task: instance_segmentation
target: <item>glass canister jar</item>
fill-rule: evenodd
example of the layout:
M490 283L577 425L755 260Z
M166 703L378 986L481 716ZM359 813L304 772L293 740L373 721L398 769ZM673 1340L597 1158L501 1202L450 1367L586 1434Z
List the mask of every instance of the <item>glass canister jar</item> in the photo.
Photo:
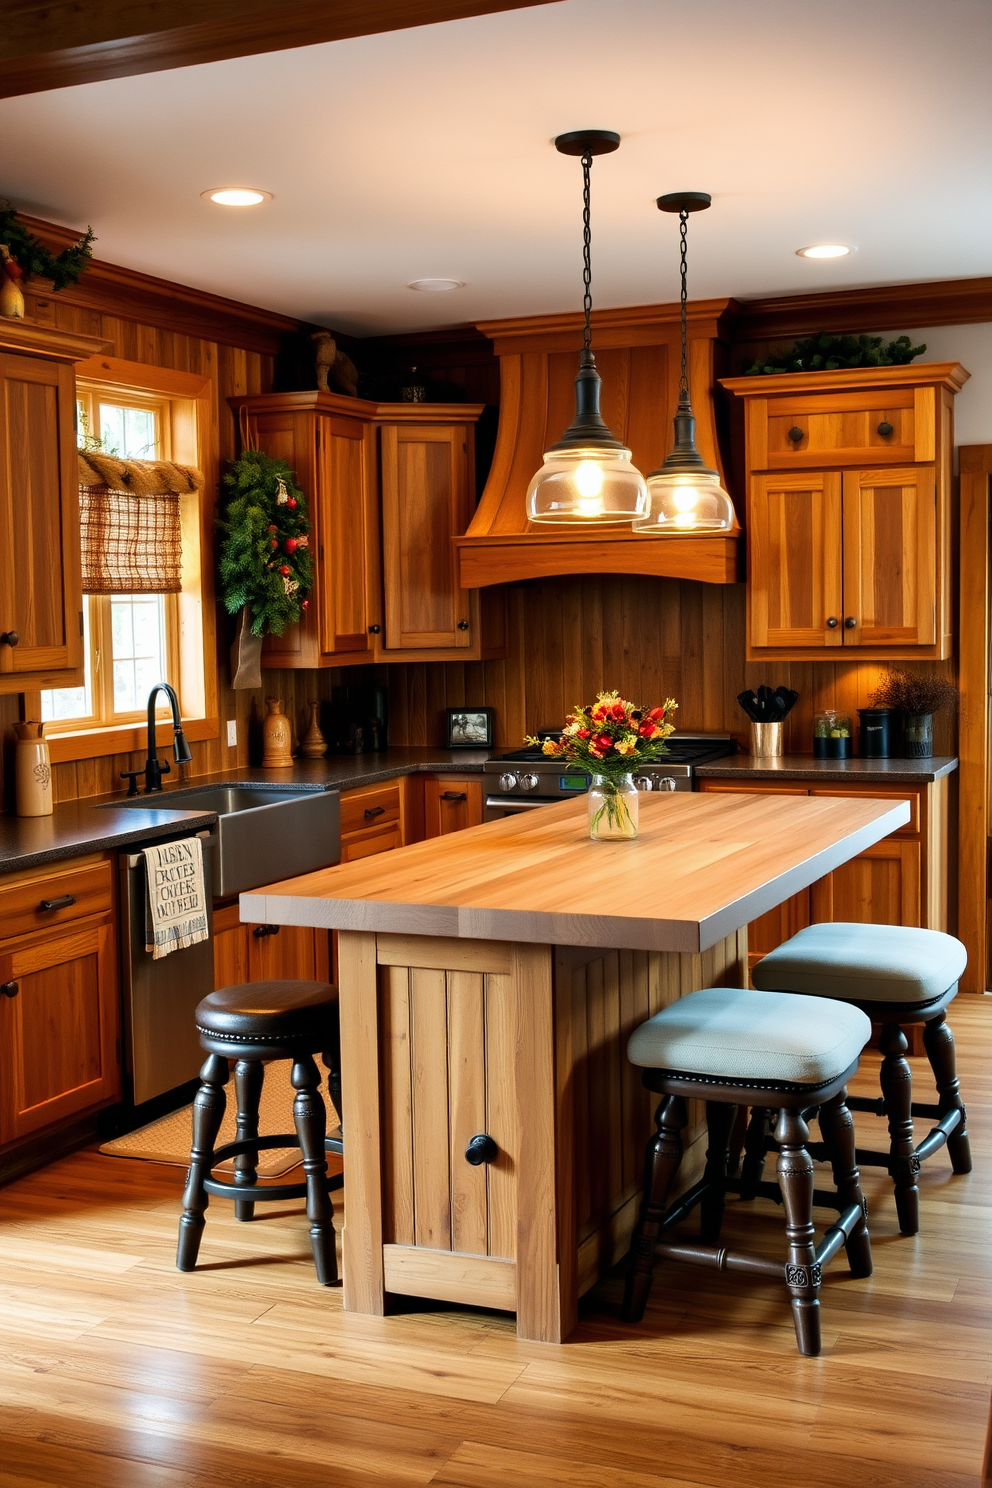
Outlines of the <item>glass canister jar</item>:
M821 759L845 759L852 756L852 716L832 709L828 709L817 713L814 720L814 757Z

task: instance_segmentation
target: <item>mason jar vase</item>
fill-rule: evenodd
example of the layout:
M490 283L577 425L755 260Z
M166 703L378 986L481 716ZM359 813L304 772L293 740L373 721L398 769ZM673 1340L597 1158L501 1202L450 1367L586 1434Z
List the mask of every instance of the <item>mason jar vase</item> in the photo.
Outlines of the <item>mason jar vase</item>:
M638 834L638 808L639 796L632 774L626 774L615 780L599 775L593 775L587 794L589 833L593 840L615 840L636 838Z

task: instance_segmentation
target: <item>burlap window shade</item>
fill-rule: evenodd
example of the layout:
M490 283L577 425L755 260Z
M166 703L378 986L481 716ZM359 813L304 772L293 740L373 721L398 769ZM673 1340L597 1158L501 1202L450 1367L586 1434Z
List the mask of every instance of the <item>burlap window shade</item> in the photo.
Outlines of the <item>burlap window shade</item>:
M82 592L92 594L178 593L181 588L181 496L203 489L204 479L198 470L163 461L124 460L97 452L79 453L82 578Z

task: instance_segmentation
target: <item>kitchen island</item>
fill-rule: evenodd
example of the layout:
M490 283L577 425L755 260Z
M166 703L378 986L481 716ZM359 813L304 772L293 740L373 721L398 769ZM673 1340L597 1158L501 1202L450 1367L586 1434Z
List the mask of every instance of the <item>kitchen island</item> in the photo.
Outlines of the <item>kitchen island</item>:
M587 837L585 801L571 801L286 882L240 897L243 920L338 929L347 1209L343 1242L345 1309L381 1315L391 1292L516 1311L519 1337L560 1343L576 1323L578 1298L623 1256L636 1218L645 1140L652 1129L652 1101L624 1053L631 1029L675 999L702 986L745 984L746 924L907 823L910 806L902 801L686 793L642 798L640 838L632 842L593 842ZM701 1108L692 1110L681 1179L686 1185L700 1174L704 1143Z

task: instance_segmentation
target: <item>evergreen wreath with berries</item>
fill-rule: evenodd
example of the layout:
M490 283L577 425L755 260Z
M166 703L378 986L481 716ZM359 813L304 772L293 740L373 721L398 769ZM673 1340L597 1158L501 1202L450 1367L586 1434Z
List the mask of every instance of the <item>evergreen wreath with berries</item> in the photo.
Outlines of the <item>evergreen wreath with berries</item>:
M76 242L55 255L19 221L15 210L9 200L0 199L0 242L5 245L22 275L36 275L53 281L53 290L57 291L77 282L92 258L92 245L95 240L92 227Z
M231 615L249 607L252 635L281 635L285 627L301 620L314 579L308 536L310 528L307 502L288 463L257 450L246 450L222 478L230 494L226 511L218 526L224 538L219 555L219 575L223 602Z

